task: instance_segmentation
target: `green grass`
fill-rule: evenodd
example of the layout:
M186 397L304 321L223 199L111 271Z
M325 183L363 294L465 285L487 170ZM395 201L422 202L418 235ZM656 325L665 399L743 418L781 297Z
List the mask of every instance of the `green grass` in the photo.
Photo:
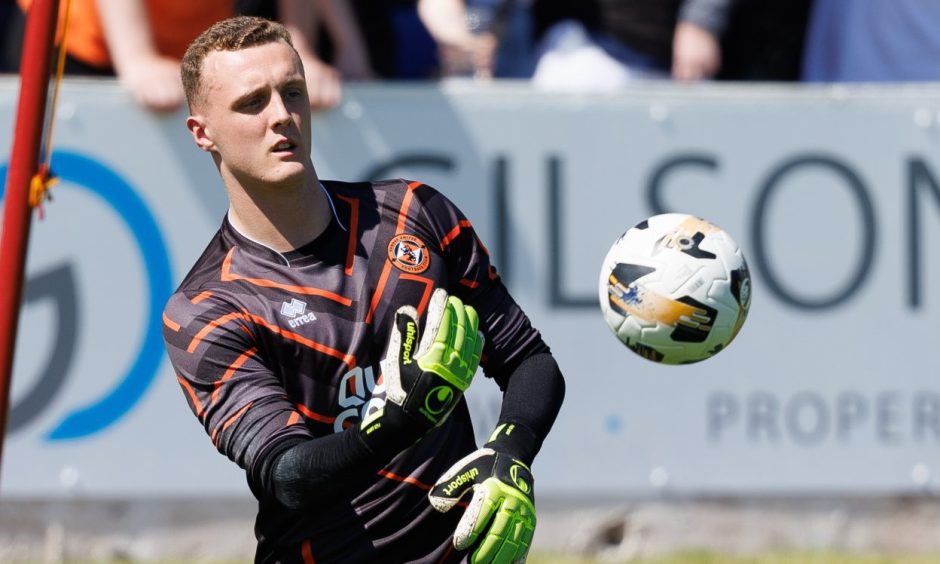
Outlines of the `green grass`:
M555 555L540 553L530 554L529 564L615 564L619 562L634 564L940 564L940 554L928 555L853 555L841 553L815 552L786 552L744 556L734 556L709 552L685 552L666 556L619 560Z

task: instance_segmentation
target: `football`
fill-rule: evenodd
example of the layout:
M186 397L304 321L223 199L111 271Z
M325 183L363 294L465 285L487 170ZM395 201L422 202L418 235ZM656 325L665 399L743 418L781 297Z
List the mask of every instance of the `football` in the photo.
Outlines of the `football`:
M599 300L605 321L619 340L636 354L651 361L667 364L689 364L710 358L727 347L739 332L748 314L751 295L750 275L745 258L740 248L724 230L702 219L686 214L670 213L651 217L630 228L613 243L604 260L599 279Z

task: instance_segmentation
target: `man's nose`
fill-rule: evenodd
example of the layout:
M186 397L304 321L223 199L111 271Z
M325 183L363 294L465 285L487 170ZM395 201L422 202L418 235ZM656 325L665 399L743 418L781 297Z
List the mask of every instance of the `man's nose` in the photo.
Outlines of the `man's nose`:
M270 113L272 122L272 126L278 126L283 125L290 121L291 117L291 114L280 94L275 94L271 97L270 108Z

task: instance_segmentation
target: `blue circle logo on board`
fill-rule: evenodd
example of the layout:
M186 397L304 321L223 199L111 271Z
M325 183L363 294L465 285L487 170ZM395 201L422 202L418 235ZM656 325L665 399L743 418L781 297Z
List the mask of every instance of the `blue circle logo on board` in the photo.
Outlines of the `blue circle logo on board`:
M145 394L156 375L164 357L162 335L162 310L172 291L172 275L168 251L158 224L145 202L127 181L102 162L76 152L57 149L52 156L53 173L65 183L59 189L76 187L101 199L122 221L130 233L140 253L147 283L146 315L143 340L134 359L114 387L95 400L85 405L75 406L45 435L50 441L61 441L79 439L93 435L114 424L131 410ZM24 396L30 400L29 413L20 415L20 420L34 416L49 404L58 390L70 363L68 356L64 363L47 362L47 372L40 380L32 394L28 393ZM0 200L4 195L8 165L0 166ZM16 404L11 415L14 424L11 430L16 431ZM75 336L60 332L60 338L74 340ZM57 343L57 350L72 350L67 346Z

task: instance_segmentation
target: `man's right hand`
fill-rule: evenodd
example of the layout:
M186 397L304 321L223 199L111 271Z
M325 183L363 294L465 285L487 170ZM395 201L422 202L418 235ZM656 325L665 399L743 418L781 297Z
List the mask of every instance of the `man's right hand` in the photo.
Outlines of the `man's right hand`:
M416 310L410 306L403 306L396 313L385 357L381 364L387 395L384 407L367 416L360 425L360 433L365 443L373 452L388 449L391 444L405 448L446 419L470 384L478 367L484 339L478 328L479 321L476 311L470 306L466 306L456 297L448 296L444 290L437 289L429 302L427 320L423 332L419 329Z

